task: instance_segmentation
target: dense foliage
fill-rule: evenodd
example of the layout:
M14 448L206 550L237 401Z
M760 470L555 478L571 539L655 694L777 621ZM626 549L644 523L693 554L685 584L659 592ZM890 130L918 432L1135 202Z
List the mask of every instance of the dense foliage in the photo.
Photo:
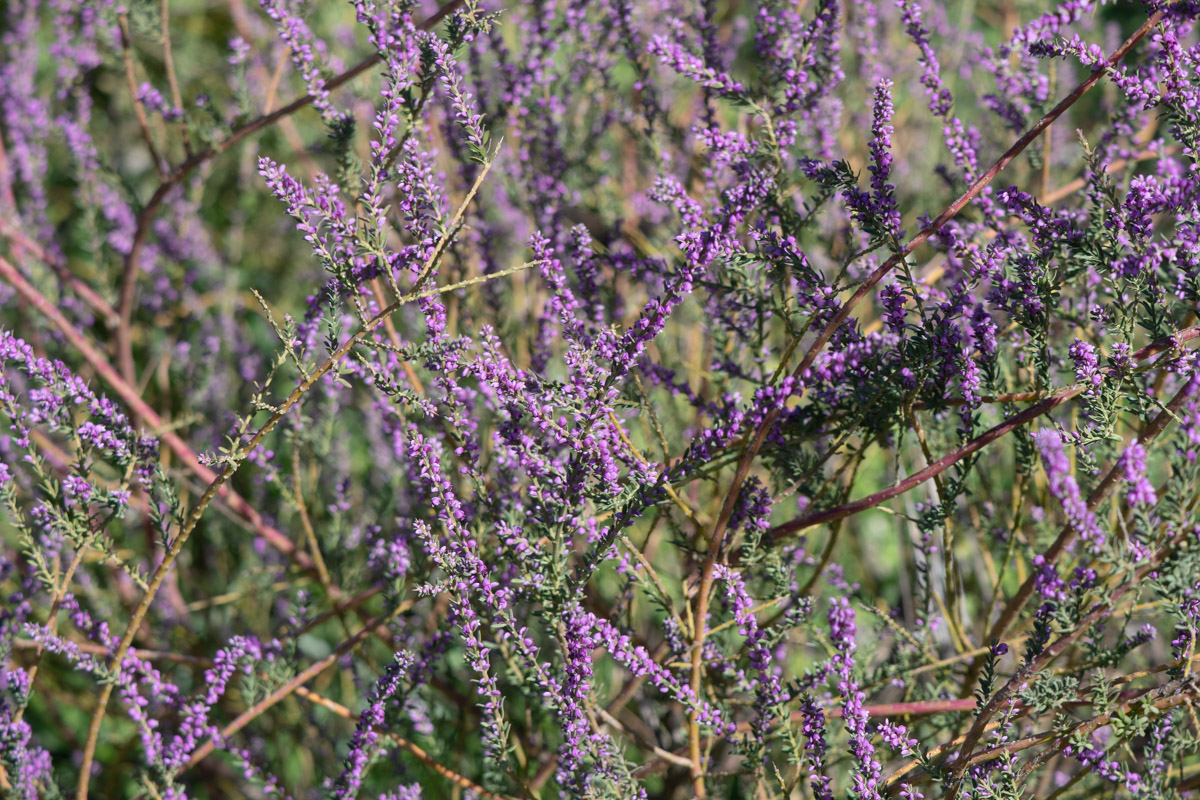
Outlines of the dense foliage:
M1200 3L1187 1L649 0L464 1L148 0L7 0L0 15L0 795L16 798L813 798L1177 798L1200 789L1197 643L1200 622L1200 198Z

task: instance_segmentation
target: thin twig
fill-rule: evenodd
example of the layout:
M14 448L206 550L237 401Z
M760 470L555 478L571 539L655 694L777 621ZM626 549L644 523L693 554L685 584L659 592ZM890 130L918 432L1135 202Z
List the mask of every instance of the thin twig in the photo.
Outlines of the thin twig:
M165 163L161 158L154 143L145 108L139 96L138 87L132 52L132 44L127 15L122 12L117 15L118 24L121 37L122 55L126 79L137 121L148 150L152 163L160 178L166 179L167 175Z
M186 116L183 110L183 103L174 64L173 53L169 30L169 0L161 0L160 9L161 24L160 41L163 52L164 65L174 108L180 114L179 127L185 154L189 157L192 153L190 138L187 126Z

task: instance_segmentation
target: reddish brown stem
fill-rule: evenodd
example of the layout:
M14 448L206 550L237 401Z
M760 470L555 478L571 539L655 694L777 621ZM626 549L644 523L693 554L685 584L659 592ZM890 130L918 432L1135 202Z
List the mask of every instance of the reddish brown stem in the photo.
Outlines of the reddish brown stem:
M1080 393L1082 388L1076 387L1047 398L1000 423L956 450L929 464L924 468L892 486L858 500L801 517L773 528L768 533L767 541L772 542L806 528L838 520L879 505L887 500L905 493L938 475L960 461L998 439L1056 408Z

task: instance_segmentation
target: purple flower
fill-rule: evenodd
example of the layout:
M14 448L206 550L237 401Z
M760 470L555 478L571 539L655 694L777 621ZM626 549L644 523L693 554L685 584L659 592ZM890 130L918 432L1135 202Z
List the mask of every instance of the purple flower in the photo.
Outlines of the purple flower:
M1090 544L1093 551L1098 552L1107 539L1093 512L1089 509L1072 474L1069 460L1063 447L1062 437L1056 430L1046 428L1036 432L1033 436L1049 481L1049 490L1062 506L1068 523L1076 530L1082 540Z
M1130 506L1151 505L1157 504L1157 496L1153 487L1146 475L1147 464L1146 460L1147 452L1140 442L1133 441L1120 458L1120 463L1125 481L1131 485L1126 498Z

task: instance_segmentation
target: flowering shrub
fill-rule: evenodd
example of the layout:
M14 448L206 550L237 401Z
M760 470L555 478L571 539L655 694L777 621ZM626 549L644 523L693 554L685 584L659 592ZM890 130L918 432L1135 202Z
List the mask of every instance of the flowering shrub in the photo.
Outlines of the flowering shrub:
M1200 203L1200 2L921 3L916 0L553 2L359 0L355 3L8 0L0 30L0 501L0 785L6 798L591 798L1176 798L1200 788L1197 640L1200 629Z

